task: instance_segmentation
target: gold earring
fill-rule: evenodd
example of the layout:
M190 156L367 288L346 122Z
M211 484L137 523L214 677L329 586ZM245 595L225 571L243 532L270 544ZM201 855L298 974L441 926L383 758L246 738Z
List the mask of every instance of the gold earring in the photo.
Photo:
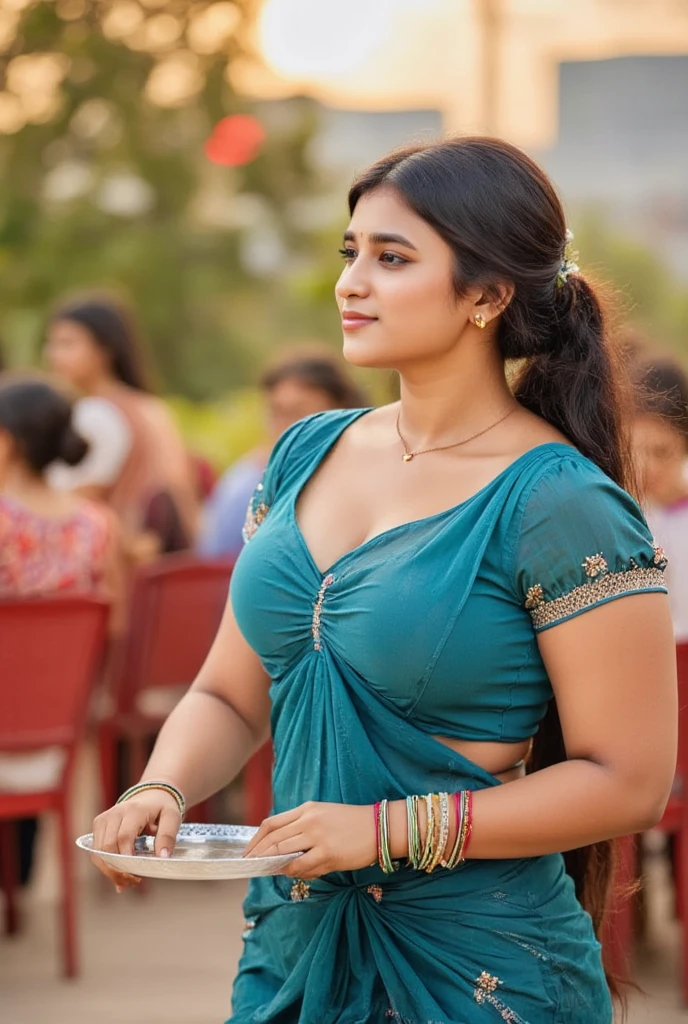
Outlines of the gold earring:
M480 329L484 329L486 327L487 323L486 319L483 314L479 313L475 315L474 320L475 326Z

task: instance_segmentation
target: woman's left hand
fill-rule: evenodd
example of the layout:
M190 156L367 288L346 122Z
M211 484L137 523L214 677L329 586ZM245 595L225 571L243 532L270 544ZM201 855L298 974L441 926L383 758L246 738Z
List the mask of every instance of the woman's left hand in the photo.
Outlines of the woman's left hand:
M350 871L369 867L377 861L376 837L373 806L346 805L311 801L289 811L265 819L246 849L245 857L277 856L303 851L302 855L286 866L284 874L302 879L311 879L335 871Z

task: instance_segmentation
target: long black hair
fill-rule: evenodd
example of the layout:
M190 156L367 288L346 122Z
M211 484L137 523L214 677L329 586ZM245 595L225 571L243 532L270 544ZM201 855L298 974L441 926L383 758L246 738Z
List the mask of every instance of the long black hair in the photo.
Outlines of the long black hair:
M100 294L90 294L69 299L58 305L52 313L51 322L72 321L87 329L95 343L110 355L112 373L121 382L137 390L148 392L152 391L144 360L141 333L132 310L120 300Z
M64 394L44 380L7 374L0 378L0 428L11 434L20 456L35 474L41 474L53 461L60 460L72 466L78 464L88 452L88 444L75 429L72 423L72 404Z
M468 137L406 148L383 158L357 178L348 194L351 214L362 196L380 188L392 188L407 206L435 230L454 252L453 284L458 297L470 286L479 286L487 299L498 299L500 285L514 285L513 297L499 318L495 339L504 360L518 366L513 392L521 404L553 425L619 485L631 488L630 447L625 439L627 395L620 362L610 343L601 301L591 284L575 270L561 278L567 240L565 211L545 172L519 149L499 139ZM600 932L612 875L613 843L601 842L564 855L579 897ZM554 700L536 736L529 771L566 760L566 750ZM609 985L617 992L613 977Z

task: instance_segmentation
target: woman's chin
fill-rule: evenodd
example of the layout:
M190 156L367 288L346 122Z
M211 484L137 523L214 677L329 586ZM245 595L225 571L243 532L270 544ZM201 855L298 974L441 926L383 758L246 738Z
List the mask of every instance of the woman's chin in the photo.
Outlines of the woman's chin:
M343 356L348 363L357 367L379 369L390 369L393 365L395 360L392 352L385 346L350 337L345 332L343 340Z

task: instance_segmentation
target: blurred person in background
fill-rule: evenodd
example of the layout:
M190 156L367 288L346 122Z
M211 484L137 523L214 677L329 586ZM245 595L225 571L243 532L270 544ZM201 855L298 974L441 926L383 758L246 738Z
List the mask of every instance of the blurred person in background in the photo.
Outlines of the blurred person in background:
M670 602L676 639L680 642L688 641L688 478L686 474L688 455L688 379L682 368L670 358L641 362L636 369L636 404L632 433L634 452L649 524L658 543L668 552L670 559L667 569Z
M87 453L88 443L73 429L71 404L67 397L44 380L7 374L0 376L0 600L68 594L102 595L112 602L111 630L116 633L121 628L122 580L116 518L109 510L73 494L56 492L46 481L46 468L59 457L66 465L77 466ZM35 755L0 756L0 787L11 785L23 772L43 770L44 763L37 764ZM35 819L24 819L19 823L21 880L25 883L29 878L36 827Z
M192 462L163 402L152 394L143 369L142 349L132 311L118 301L99 295L89 295L59 304L48 325L45 355L50 368L77 389L82 396L75 409L75 424L89 444L89 453L77 468L60 463L51 469L51 483L61 489L71 489L106 502L117 514L122 525L127 549L133 561L187 548L193 543L197 527L198 505Z
M219 481L205 509L204 522L197 547L199 554L210 558L237 557L243 545L242 535L248 504L263 474L271 448L288 428L302 418L328 410L361 407L366 400L339 356L323 351L289 353L269 367L261 377L260 386L265 397L268 444L249 453L228 469Z

